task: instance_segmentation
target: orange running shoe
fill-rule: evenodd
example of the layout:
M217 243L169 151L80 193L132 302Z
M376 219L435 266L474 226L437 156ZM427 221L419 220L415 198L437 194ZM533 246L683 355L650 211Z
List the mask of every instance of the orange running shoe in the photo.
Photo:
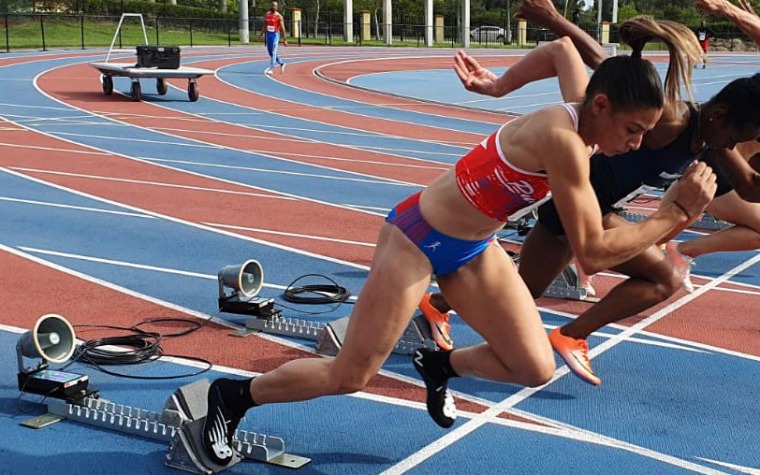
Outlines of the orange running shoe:
M695 289L690 278L690 273L694 258L685 255L678 251L677 244L673 241L669 241L666 245L665 250L665 254L674 266L676 270L682 277L681 287L688 293L692 293Z
M592 371L588 354L588 345L585 339L577 339L560 334L560 326L550 332L549 337L550 342L553 348L562 358L570 369L580 378L590 384L599 386L602 380Z
M432 337L438 346L443 350L450 351L454 349L454 344L450 334L449 314L441 312L430 303L431 293L427 293L422 299L418 306L420 310L428 322L430 327Z

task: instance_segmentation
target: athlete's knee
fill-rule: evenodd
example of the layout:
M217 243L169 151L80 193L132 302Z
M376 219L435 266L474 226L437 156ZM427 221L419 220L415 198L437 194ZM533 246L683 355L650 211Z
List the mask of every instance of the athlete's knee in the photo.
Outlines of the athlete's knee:
M556 368L555 361L551 352L547 357L535 359L523 365L514 372L518 383L528 387L537 387L547 383L554 375Z
M367 385L368 379L345 378L338 381L338 384L335 393L341 395L346 394L350 394L358 392L363 390Z
M682 275L673 268L667 277L655 283L654 292L654 297L658 303L667 299L677 292L681 286L684 276Z
M358 392L364 389L373 375L359 369L354 370L342 371L333 371L331 374L331 393L340 395Z

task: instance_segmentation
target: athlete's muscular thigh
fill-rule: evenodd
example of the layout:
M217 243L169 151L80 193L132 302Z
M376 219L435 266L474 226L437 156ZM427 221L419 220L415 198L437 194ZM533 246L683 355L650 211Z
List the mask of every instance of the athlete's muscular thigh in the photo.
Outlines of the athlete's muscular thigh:
M539 365L553 365L551 349L534 301L511 260L498 243L493 243L480 256L450 275L441 277L438 281L445 298L464 320L492 346L493 350L505 366L512 367L539 360ZM544 361L547 357L552 362Z
M353 390L361 389L368 379L376 373L390 353L409 322L430 281L431 271L429 260L394 226L385 222L382 227L378 246L374 255L370 274L353 309L342 347L331 370L334 377Z

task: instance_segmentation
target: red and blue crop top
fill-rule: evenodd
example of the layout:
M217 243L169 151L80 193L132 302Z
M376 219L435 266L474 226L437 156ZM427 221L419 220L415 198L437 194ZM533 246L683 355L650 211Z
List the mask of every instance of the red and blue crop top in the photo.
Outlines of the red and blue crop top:
M455 168L457 185L469 202L482 213L496 220L504 222L516 219L532 210L550 197L550 189L546 173L534 172L521 169L510 163L501 148L498 138L504 126L502 126L457 162ZM578 117L575 108L569 104L561 104L571 116L576 132L578 129Z

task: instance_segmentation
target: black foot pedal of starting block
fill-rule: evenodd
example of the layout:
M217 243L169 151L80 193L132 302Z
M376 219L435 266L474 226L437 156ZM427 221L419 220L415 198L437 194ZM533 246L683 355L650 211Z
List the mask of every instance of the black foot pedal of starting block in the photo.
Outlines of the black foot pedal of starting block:
M240 462L243 458L238 452L233 450L233 457L230 463L223 466L216 463L207 456L202 445L202 433L205 417L185 423L181 426L172 440L165 461L165 465L192 473L208 475L220 472Z
M207 404L207 394L211 383L205 378L179 388L166 400L162 415L162 423L178 427L184 423L196 420L206 416L208 407Z
M167 401L161 415L162 423L178 428L171 441L166 465L195 473L213 473L227 467L219 467L205 457L205 451L198 455L192 440L197 445L202 443L200 436L193 439L202 428L208 409L207 395L211 383L206 378L178 388ZM285 441L277 437L238 429L232 438L236 457L292 468L299 468L310 462L311 459L285 452ZM196 429L196 423L201 420L200 429ZM185 432L180 435L180 427ZM197 447L202 451L204 447Z

